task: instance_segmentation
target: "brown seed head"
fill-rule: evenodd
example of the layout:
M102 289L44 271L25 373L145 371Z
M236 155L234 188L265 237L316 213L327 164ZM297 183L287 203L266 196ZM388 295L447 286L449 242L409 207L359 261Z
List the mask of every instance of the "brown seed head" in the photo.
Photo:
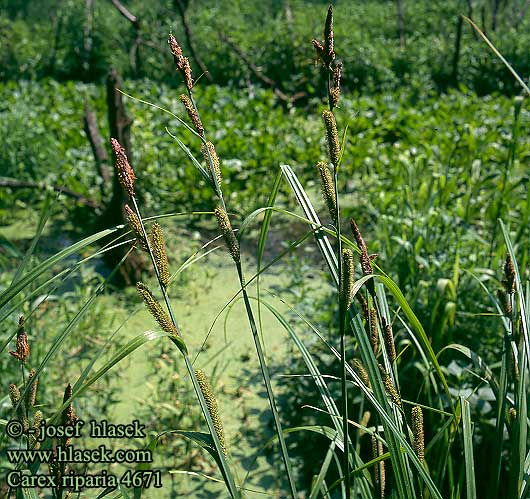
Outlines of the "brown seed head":
M134 187L134 183L136 179L134 172L128 160L125 150L115 138L111 138L111 143L116 159L115 165L120 183L131 198L135 196Z
M387 354L391 363L394 363L397 357L395 347L394 339L391 325L387 321L385 317L382 317L383 333L384 337L385 347Z
M217 220L219 229L224 239L228 249L233 259L236 263L240 263L240 252L239 243L234 233L231 225L230 220L226 212L223 208L219 206L215 209L215 213Z
M164 332L175 335L179 335L179 332L169 316L152 294L145 284L139 282L137 285L137 291L143 299L148 310Z
M327 163L322 161L316 164L319 172L321 183L322 194L330 215L330 216L334 223L336 223L337 207L336 196L334 184L333 177Z
M340 157L340 146L337 127L335 117L332 111L326 109L322 114L323 119L326 131L329 153L330 160L336 168Z
M369 275L373 273L373 269L371 263L366 244L354 219L352 218L350 221L350 226L357 244L361 252L360 260L363 273L363 275ZM375 294L375 287L372 278L366 282L366 286L371 295L374 296Z
M191 90L193 86L193 82L191 69L190 64L188 58L183 56L182 50L180 46L174 36L170 33L168 38L168 42L170 46L171 51L173 55L176 68L181 74L183 76L187 89Z
M198 134L203 138L205 136L204 132L204 128L199 115L198 115L197 111L190 98L187 95L183 94L179 96L182 103L183 103L189 117Z
M504 266L504 272L505 278L502 282L505 288L507 293L511 294L515 293L515 278L516 274L514 265L510 255L507 254Z
M353 299L354 277L354 256L352 250L349 248L343 248L342 253L342 267L341 290L340 294L346 311L349 309Z
M412 409L412 420L413 442L414 450L420 462L424 463L424 434L423 415L422 410L420 406L414 406Z
M170 279L170 274L168 260L164 242L163 232L161 227L158 223L154 223L151 228L151 235L150 233L152 251L161 282L167 289Z
M30 356L30 351L27 334L26 334L24 326L24 316L19 317L19 323L17 332L16 347L16 351L10 351L9 354L21 362L21 364L25 364Z
M214 176L217 181L217 185L221 186L222 180L222 175L221 171L219 158L216 152L214 144L209 141L205 143L207 144L202 144L201 149L204 158L209 171L212 182L215 186Z
M377 321L377 312L375 308L371 308L369 311L369 320L370 340L374 354L374 356L377 352L379 344L378 324Z
M206 376L202 370L196 370L195 373L196 377L205 400L213 423L215 431L220 442L222 450L225 456L228 454L225 440L223 424L219 412L217 403L210 384Z
M342 75L343 67L343 63L338 63L333 70L333 74L332 83L330 89L330 100L332 107L337 106L339 102L341 91L340 84Z
M335 59L334 44L333 21L333 7L334 6L330 5L328 11L325 23L324 32L324 60L328 68Z

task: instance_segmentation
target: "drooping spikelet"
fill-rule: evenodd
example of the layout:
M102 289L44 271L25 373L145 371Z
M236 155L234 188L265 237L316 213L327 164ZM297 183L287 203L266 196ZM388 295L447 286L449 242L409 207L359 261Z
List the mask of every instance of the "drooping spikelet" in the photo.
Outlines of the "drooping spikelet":
M424 434L423 415L422 410L420 406L413 406L411 415L412 417L412 422L413 442L414 450L420 462L424 463Z
M342 253L342 271L340 295L345 309L347 311L350 307L353 299L354 283L354 256L352 250L349 248L343 248Z
M173 55L176 68L181 74L184 79L187 89L190 90L192 89L193 85L192 73L190 64L188 58L183 56L183 53L181 48L174 36L170 33L168 38L168 42L170 46L171 51Z
M233 231L228 215L224 209L220 206L215 209L215 213L217 220L219 229L224 239L228 249L233 259L236 263L240 263L240 252L239 243Z
M397 357L396 352L393 334L391 325L387 321L385 317L382 317L383 332L385 347L388 356L391 363L394 363Z
M340 99L341 89L340 84L342 75L343 67L342 63L338 63L333 70L333 74L332 81L330 88L330 102L333 107L337 106Z
M324 110L322 114L323 119L326 131L329 153L330 160L336 168L340 157L340 146L337 127L335 117L332 111L328 110Z
M131 198L135 196L134 188L134 184L136 177L127 157L125 150L115 138L111 138L111 142L112 148L116 157L115 167L116 167L118 178L122 186Z
M20 316L18 326L16 344L16 351L10 351L9 354L18 360L23 364L26 363L30 355L30 350L27 335L24 326L24 316Z
M379 338L377 318L377 312L375 308L370 308L369 313L369 320L370 340L374 354L376 354L378 349L379 343Z
M196 370L195 373L202 393L206 402L210 416L214 425L214 428L222 448L224 455L227 456L227 449L224 434L224 428L220 417L217 403L210 384L206 376L202 370Z
M382 375L382 379L385 390L390 399L394 404L400 408L402 407L402 403L401 398L395 386L391 377L386 371L382 365L379 365Z
M129 227L140 244L143 250L147 251L148 249L143 232L141 223L138 217L134 211L126 204L124 208L126 217Z
M34 379L36 372L34 369L31 369L29 373L28 380L27 382L30 386L28 394L27 403L28 407L33 407L35 404L38 385L39 380L38 378Z
M356 373L366 386L370 388L371 386L368 374L361 360L356 358L355 357L352 361L352 366L354 370Z
M204 128L199 115L198 115L197 111L190 98L186 94L180 95L180 99L183 104L190 119L198 134L203 138L205 136L204 132Z
M315 49L315 63L317 63L321 60L325 65L324 60L324 48L323 44L319 41L313 38L312 43Z
M511 256L507 254L503 269L505 278L502 282L505 288L507 294L512 294L515 292L515 268Z
M334 183L332 174L326 162L320 161L317 165L319 172L321 183L322 194L330 215L331 219L336 223L337 210L337 203Z
M363 273L364 276L369 275L373 273L370 256L369 256L366 244L356 223L353 217L350 221L350 226L357 244L361 252L360 260ZM375 288L374 283L372 278L366 282L366 286L369 292L373 296L375 296Z
M161 227L158 223L154 223L151 227L150 240L151 238L151 247L154 259L162 283L167 289L170 279L170 274L168 260L164 242L163 232Z
M324 56L326 65L329 67L335 58L334 45L333 20L333 6L329 5L328 11L325 23L324 30Z
M150 313L160 326L163 331L175 335L179 335L178 331L169 316L152 294L145 284L139 282L137 285L137 291L143 299L146 306Z
M43 415L41 411L37 410L34 415L32 426L33 432L29 433L29 441L30 449L38 449L40 446L40 442L36 439L40 432L40 427L43 421Z
M216 152L214 144L209 141L201 146L201 151L205 160L207 166L209 170L212 181L215 185L214 178L216 178L219 186L221 185L222 181L222 175L221 171L219 158Z
M374 482L376 497L384 499L385 495L385 484L386 480L385 469L384 461L379 461L374 467ZM383 443L372 434L372 450L373 458L375 459L379 457L383 454Z

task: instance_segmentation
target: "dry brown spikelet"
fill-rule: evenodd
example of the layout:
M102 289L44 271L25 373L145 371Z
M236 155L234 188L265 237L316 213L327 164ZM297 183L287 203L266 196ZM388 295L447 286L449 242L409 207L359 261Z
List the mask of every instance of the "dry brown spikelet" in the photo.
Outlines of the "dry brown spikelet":
M235 262L238 263L240 262L240 251L239 244L233 230L226 210L219 206L215 209L215 213L217 220L219 229L224 239L230 254Z
M336 223L337 207L337 203L334 182L332 174L326 162L322 161L316 164L319 171L322 193L325 202L331 218L335 224Z
M16 351L10 351L9 354L21 362L22 364L26 363L30 355L30 350L29 346L28 339L24 326L24 316L20 316L18 326L16 344Z
M223 424L219 412L217 402L210 384L206 376L202 370L196 370L195 373L196 377L205 400L213 423L215 431L220 442L222 450L225 456L228 454L225 440Z
M364 276L369 275L373 273L373 269L371 263L371 261L366 244L356 223L353 217L350 221L350 226L357 244L361 252L360 260L362 271ZM373 296L375 296L375 288L374 283L372 278L366 282L366 286L369 292Z
M111 138L111 144L116 158L115 165L120 183L131 198L135 197L134 185L136 177L127 157L125 150L115 138Z
M204 128L202 122L198 113L189 96L184 94L180 95L180 99L183 104L190 119L198 134L204 139L205 134Z
M138 292L143 299L147 308L162 330L170 334L178 335L179 333L176 327L173 323L170 317L160 304L154 297L151 292L145 284L140 282L136 284Z
M385 317L382 317L383 332L385 347L388 356L391 363L394 363L397 357L396 352L393 334L391 325L387 321Z
M374 354L376 354L379 346L379 338L377 318L377 312L375 308L370 308L369 313L369 322L370 340Z
M332 111L328 110L324 110L322 114L323 119L326 131L330 161L336 168L340 157L340 146L337 127L335 117Z
M346 311L350 308L353 299L354 283L354 256L352 250L349 248L343 248L342 253L342 267L341 290L340 294Z
M324 57L326 65L329 67L335 59L334 44L333 19L333 6L329 5L328 11L325 23L324 30Z
M516 276L514 264L509 254L507 254L503 269L505 278L502 282L504 286L507 293L511 294L515 293L515 278Z
M163 232L161 226L155 222L151 227L150 237L153 256L161 281L165 288L169 287L170 275L168 260L164 240Z
M221 171L219 158L216 152L214 144L209 141L205 143L207 144L202 144L201 149L204 158L209 171L210 171L210 176L215 186L214 176L217 181L217 185L221 186L222 182L222 175Z
M414 450L420 462L424 463L424 432L423 415L422 410L420 406L413 406L411 414L412 418L412 422L413 442Z
M176 68L181 74L184 79L187 89L190 90L192 89L193 85L192 73L190 64L188 58L183 56L182 50L175 37L170 33L168 38L168 42L170 46L171 51L173 55Z
M332 81L330 89L330 102L333 107L337 106L339 102L341 93L341 89L340 85L342 76L343 67L342 63L338 63L333 70L333 74Z

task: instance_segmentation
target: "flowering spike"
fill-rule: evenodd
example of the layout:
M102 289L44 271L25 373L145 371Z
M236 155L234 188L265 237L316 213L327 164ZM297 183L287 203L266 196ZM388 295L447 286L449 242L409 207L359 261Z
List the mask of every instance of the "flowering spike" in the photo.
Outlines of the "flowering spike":
M217 184L220 186L222 182L222 175L221 171L219 158L216 152L214 144L209 141L201 146L201 152L202 152L207 166L210 172L210 176L215 186L214 176L217 180Z
M341 291L340 295L346 311L350 308L353 299L354 277L354 256L352 250L349 248L343 248L342 253L342 268Z
M325 110L322 115L326 131L329 153L330 160L336 168L340 157L340 146L337 127L335 117L332 111L328 110Z
M129 227L135 236L137 241L139 242L143 250L147 251L148 249L142 228L141 222L135 212L126 204L124 209L126 217Z
M222 450L224 455L227 456L227 449L224 434L224 428L220 416L216 399L214 395L210 384L206 376L202 370L196 370L195 373L196 377L205 400L214 426L215 431L220 442Z
M316 165L319 171L321 183L322 194L327 207L331 218L336 224L337 207L337 203L334 183L332 175L327 163L321 161Z
M413 442L414 450L420 462L424 463L424 434L423 415L422 410L420 406L414 406L412 409L412 420Z
M164 242L163 232L161 227L158 223L154 223L151 228L151 234L152 252L161 281L165 288L169 287L170 275L168 260Z
M188 115L198 134L204 139L205 134L204 128L196 109L191 100L187 95L183 94L179 96L182 103L183 103Z
M139 282L137 285L137 291L143 299L148 310L160 326L162 330L170 334L179 335L179 332L169 316L152 294L145 284Z
M223 208L219 206L215 209L215 213L217 220L219 229L224 239L228 249L233 259L236 263L240 263L240 252L239 243L234 233L231 225L230 220L226 212Z

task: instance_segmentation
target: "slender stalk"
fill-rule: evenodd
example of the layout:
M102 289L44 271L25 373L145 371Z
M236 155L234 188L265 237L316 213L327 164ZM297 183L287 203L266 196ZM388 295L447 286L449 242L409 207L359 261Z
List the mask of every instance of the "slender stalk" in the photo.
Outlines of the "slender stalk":
M270 407L279 441L283 461L287 476L290 493L293 499L297 498L297 492L293 477L287 448L283 434L282 426L280 420L271 383L269 370L265 359L254 316L246 289L243 271L240 263L235 262L247 314L263 379L266 389ZM212 175L212 179L215 193L218 198L222 208L226 211L226 206L221 187L217 179L216 175ZM192 90L188 88L188 95L200 119L200 113L194 99ZM214 172L213 160L208 147L206 147L208 161L210 168L210 172ZM206 134L199 139L206 145Z
M221 464L221 471L227 483L227 487L231 495L235 499L241 497L238 489L235 483L231 472L222 452L222 447L209 412L206 401L198 383L192 363L187 353L182 352L188 372L201 407L204 416ZM177 322L166 290L161 280L160 274L157 266L154 257L147 233L135 197L131 197L135 213L139 219L143 235L145 239L147 248L158 282L161 291L171 320L176 328L180 330ZM175 345L180 348L177 342L172 340Z

